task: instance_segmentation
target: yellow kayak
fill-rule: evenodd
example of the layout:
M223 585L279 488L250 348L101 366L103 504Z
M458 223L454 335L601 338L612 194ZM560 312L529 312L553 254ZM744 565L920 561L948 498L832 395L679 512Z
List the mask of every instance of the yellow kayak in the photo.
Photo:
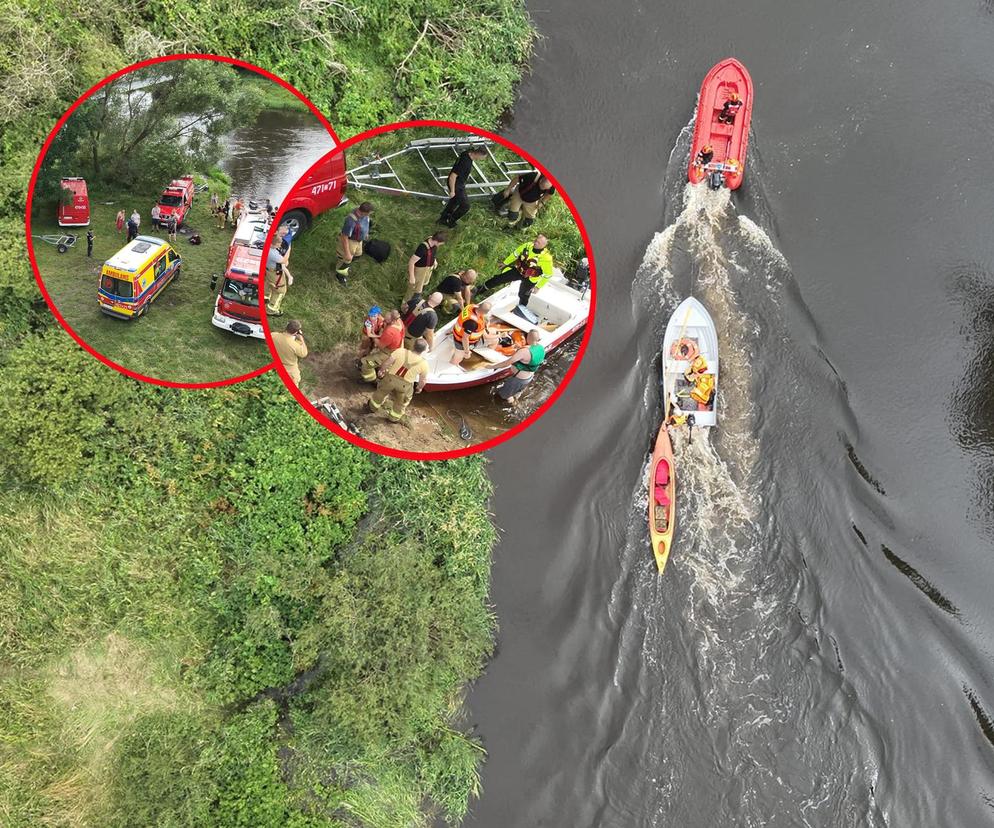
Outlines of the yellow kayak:
M657 437L649 470L648 489L649 498L648 521L652 548L659 573L662 574L667 562L675 528L676 504L675 500L676 484L672 445L664 418Z

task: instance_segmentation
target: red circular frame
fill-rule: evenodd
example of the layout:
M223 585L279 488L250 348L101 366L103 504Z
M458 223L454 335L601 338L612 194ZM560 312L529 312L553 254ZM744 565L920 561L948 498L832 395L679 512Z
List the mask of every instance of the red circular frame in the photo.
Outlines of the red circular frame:
M153 58L130 65L101 80L78 98L57 122L47 137L36 160L29 183L25 214L26 239L29 258L37 284L50 310L63 328L79 345L102 363L131 378L164 387L198 389L227 386L258 376L276 367L276 360L246 374L222 380L199 383L176 382L143 375L118 364L91 347L73 328L61 314L46 288L36 261L32 239L31 217L34 191L40 168L57 133L80 105L103 87L129 72L152 65L183 59L209 60L248 69L278 84L293 94L303 102L326 129L334 142L340 145L340 140L328 120L307 97L287 82L266 70L247 62L219 55L184 53Z
M596 269L589 237L581 217L569 195L552 175L531 155L507 139L486 130L456 122L440 120L408 120L380 126L354 136L327 153L302 175L301 180L333 153L342 152L372 137L406 128L435 127L450 129L486 138L500 144L525 159L553 182L557 192L567 205L578 228L589 260L591 281L590 311L578 351L562 381L544 403L524 420L500 434L480 443L444 452L415 452L392 448L359 437L341 428L319 412L295 384L279 359L273 343L264 302L260 303L262 323L267 343L273 357L273 365L287 387L297 400L312 417L335 434L356 445L376 453L400 459L417 460L447 460L478 453L500 444L529 427L547 411L565 390L580 365L593 330L596 304ZM282 218L285 207L281 206L273 223L262 252L262 259L266 262L273 238Z

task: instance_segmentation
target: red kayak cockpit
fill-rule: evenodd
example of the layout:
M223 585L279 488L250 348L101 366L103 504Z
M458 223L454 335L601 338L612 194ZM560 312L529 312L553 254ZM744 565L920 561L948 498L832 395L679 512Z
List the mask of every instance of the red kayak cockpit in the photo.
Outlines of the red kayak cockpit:
M734 190L740 186L744 177L749 131L753 101L753 89L751 77L743 65L733 58L727 58L714 66L705 77L700 90L693 140L690 152L688 180L694 184L707 180L710 187L716 189L723 185Z

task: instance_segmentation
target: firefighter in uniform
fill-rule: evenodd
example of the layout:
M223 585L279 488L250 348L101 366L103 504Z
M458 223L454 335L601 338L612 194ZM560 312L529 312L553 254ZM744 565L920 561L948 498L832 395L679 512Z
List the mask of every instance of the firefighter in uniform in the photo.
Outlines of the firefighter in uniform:
M531 242L526 242L514 250L504 261L504 269L485 283L486 288L490 290L513 281L520 280L519 303L526 306L532 290L542 288L553 275L554 261L545 236L540 234Z
M338 237L336 249L336 265L335 276L342 285L346 285L350 266L355 257L362 255L363 243L368 240L370 231L370 216L374 209L373 205L369 202L362 202L358 207L346 216L342 230Z
M288 286L292 284L292 277L286 265L289 255L285 254L281 255L275 248L271 247L268 255L265 280L266 296L266 310L268 315L281 316L280 306L288 290Z
M739 95L735 92L731 92L728 99L724 103L722 109L717 117L718 122L728 124L734 124L735 118L739 110L743 105Z
M419 245L408 261L408 286L404 298L405 302L416 294L421 294L427 281L437 266L437 257L438 247L445 243L448 237L445 231L438 231Z
M556 193L555 189L550 180L537 170L517 176L500 195L502 202L508 202L507 213L509 226L514 226L521 218L521 227L526 228L533 224L540 207Z
M415 393L420 393L426 383L429 367L423 356L428 346L427 341L419 337L414 343L411 350L400 348L394 351L388 360L377 371L377 387L369 399L369 407L374 412L385 409L391 421L400 422Z
M308 356L308 350L303 336L301 323L296 320L290 320L287 324L285 331L272 333L273 344L283 366L292 379L295 385L299 386L301 377L299 367L299 360Z

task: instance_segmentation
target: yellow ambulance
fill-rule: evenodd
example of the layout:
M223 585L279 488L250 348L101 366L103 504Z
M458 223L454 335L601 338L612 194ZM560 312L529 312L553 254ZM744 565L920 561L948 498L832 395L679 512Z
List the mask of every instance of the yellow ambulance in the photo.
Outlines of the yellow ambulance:
M128 319L136 319L147 313L151 303L168 284L180 275L181 257L166 241L148 236L138 236L103 264L98 285L98 301L100 310L108 315Z

